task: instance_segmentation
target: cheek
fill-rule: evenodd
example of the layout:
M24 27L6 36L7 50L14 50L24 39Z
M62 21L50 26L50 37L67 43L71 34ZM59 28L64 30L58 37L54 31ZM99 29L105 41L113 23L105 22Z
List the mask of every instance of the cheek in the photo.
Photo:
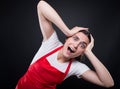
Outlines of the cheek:
M79 48L77 49L77 53L81 55L82 54L84 53L85 49Z

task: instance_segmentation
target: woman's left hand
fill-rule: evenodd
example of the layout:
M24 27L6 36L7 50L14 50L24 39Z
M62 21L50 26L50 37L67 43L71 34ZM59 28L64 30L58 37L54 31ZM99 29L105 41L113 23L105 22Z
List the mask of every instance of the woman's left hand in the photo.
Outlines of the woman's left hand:
M94 39L92 35L90 35L91 37L91 41L88 45L85 50L85 54L87 51L91 51L94 46Z

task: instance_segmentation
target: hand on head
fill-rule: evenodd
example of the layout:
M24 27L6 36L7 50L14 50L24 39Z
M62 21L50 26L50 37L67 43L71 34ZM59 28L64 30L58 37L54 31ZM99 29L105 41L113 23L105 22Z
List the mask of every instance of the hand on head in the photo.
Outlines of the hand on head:
M88 30L88 28L80 27L77 26L73 27L70 31L69 36L71 36L75 34L81 30Z
M91 51L94 46L94 39L92 35L90 35L91 37L91 41L88 45L85 50L85 54L87 51Z

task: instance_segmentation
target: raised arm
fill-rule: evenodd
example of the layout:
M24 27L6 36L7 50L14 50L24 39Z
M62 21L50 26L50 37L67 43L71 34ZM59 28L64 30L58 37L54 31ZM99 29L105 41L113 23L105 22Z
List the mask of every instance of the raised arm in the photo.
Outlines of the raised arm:
M39 20L40 25L44 40L48 39L50 37L54 30L52 26L52 22L53 23L57 26L67 35L68 35L69 31L68 33L69 29L64 23L61 18L55 10L46 2L42 0L38 3L38 4L37 8Z
M91 37L91 42L86 49L85 54L86 55L93 66L95 70L96 71L89 70L84 73L83 72L82 78L91 82L98 85L105 87L112 87L114 84L114 82L108 70L107 69L99 60L93 53L92 51L91 51L94 45L94 40L92 36Z
M39 21L41 29L41 31L43 35L44 40L48 39L54 31L53 26L52 28L52 23L56 25L66 36L70 36L74 34L80 30L85 30L88 28L76 27L75 27L71 30L69 30L69 29L65 24L61 18L55 10L56 9L54 9L46 2L42 0L38 3L37 8Z

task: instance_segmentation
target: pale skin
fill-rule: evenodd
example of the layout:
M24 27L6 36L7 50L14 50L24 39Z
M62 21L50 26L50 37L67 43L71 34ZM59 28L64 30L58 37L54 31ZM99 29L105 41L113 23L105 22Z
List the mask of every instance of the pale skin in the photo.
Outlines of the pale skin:
M41 29L41 31L43 35L43 41L45 41L51 36L54 31L54 28L52 27L52 23L56 25L67 37L69 37L66 41L63 47L59 52L57 57L59 62L65 62L69 61L69 59L76 57L80 55L84 54L86 55L88 59L91 63L95 70L96 71L90 70L89 70L82 74L81 77L86 80L92 83L96 84L100 86L106 87L110 87L114 86L114 82L109 72L106 67L102 64L92 51L92 49L94 45L94 40L91 34L91 41L89 44L89 38L88 40L87 36L80 32L78 31L83 30L88 30L88 28L80 27L76 26L70 30L66 25L58 14L49 4L42 0L42 1L39 2L37 8L39 21ZM72 53L66 48L70 47L74 52L75 53Z

